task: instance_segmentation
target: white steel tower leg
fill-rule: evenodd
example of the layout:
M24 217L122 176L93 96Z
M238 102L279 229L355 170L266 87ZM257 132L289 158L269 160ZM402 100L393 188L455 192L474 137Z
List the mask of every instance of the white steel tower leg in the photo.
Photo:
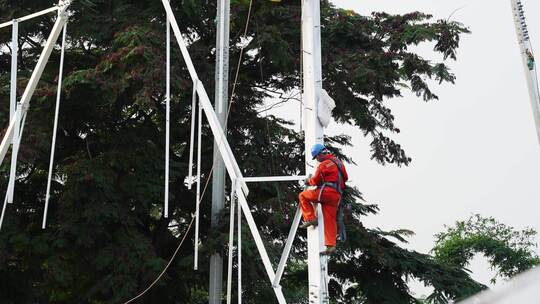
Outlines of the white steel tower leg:
M304 111L306 172L312 172L317 163L311 159L310 149L316 143L324 143L324 129L318 120L317 109L318 103L321 95L322 83L321 44L320 19L320 0L302 0L302 30L304 90L303 101L304 99ZM319 304L328 302L328 287L326 278L327 272L327 259L321 257L321 252L325 250L324 241L324 225L321 207L317 205L318 226L309 228L307 232L308 254L309 303Z

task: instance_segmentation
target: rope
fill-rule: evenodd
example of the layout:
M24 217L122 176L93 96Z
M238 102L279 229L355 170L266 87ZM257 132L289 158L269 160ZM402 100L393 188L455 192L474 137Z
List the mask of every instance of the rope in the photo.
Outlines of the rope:
M234 102L234 98L238 81L239 73L241 65L244 52L245 46L242 46L240 52L239 58L235 74L235 78L234 80L232 89L230 99L225 125L227 125L229 115L232 107L232 103ZM244 39L247 35L247 32L249 27L249 23L251 18L251 15L253 0L250 0L250 2L247 16L243 35Z
M129 300L123 303L126 304L131 303L144 295L161 279L168 269L177 255L186 238L194 223L195 217L192 218L179 244L165 267L155 280L145 289L136 296ZM234 82L227 113L226 118L227 123L229 117L232 106L234 95L236 88L240 68L244 52L244 47L242 47L239 58ZM206 182L200 199L196 204L200 205L203 199L207 189L211 177L215 166L215 163L211 169ZM251 14L253 0L250 0L250 3L243 37L246 37Z

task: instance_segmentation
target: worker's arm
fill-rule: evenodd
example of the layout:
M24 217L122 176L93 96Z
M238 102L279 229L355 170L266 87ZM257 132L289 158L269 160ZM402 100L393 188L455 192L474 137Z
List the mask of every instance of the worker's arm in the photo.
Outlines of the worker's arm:
M313 176L309 179L308 184L312 186L316 186L322 183L321 177L322 175L321 166L320 164L317 168L317 169Z
M348 178L348 174L346 170L345 165L340 166L342 167L342 171L343 177L344 182L347 182L349 177Z

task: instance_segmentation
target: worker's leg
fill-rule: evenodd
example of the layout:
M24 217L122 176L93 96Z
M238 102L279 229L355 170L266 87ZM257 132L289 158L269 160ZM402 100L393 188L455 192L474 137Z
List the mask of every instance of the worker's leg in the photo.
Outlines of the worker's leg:
M306 190L300 193L299 195L300 207L303 215L304 221L309 222L309 221L313 221L316 219L316 215L315 210L312 204L312 202L316 202L318 198L319 192L318 188L317 190Z
M337 192L330 190L323 192L323 196L321 199L322 210L324 219L324 223L325 245L334 247L336 246L337 228L337 212L339 204L340 196Z

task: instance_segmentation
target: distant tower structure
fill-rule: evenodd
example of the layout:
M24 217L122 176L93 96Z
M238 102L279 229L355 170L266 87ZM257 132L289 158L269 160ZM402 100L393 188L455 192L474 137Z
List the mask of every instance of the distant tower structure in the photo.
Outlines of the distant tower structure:
M536 126L539 143L540 143L540 96L536 68L535 59L525 19L523 5L521 0L511 0L511 1L516 28L518 40L526 77Z

